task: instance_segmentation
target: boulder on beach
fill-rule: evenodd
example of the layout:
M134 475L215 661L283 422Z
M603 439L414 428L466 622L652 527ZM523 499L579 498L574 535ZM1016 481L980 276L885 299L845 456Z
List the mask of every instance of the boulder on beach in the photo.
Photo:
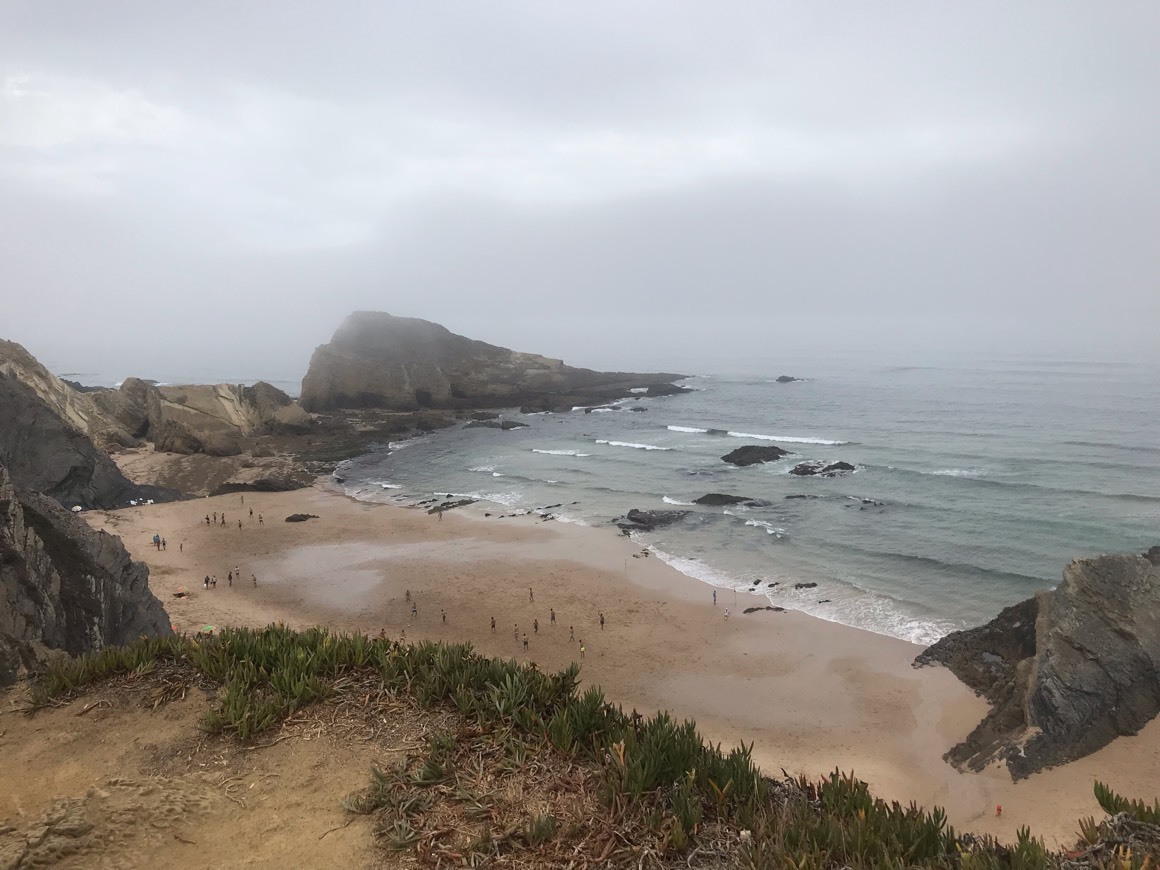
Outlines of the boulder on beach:
M316 515L301 513L296 513L290 515L285 518L285 522L295 523L298 522L304 522L310 519L315 519L319 517Z
M800 463L791 469L789 473L798 476L833 477L856 470L855 466L844 461L840 461L828 464L820 461L812 461Z
M723 461L741 467L778 460L790 454L788 450L772 445L747 445L738 448L721 457Z
M1143 554L1107 555L1074 560L1064 569L1061 585L1009 608L985 626L952 633L920 654L914 665L943 664L992 705L991 711L965 740L947 752L946 759L960 769L981 770L997 759L1005 761L1013 778L1020 779L1046 767L1057 766L1095 752L1120 735L1135 734L1160 712L1160 616L1156 615L1160 592L1160 547Z

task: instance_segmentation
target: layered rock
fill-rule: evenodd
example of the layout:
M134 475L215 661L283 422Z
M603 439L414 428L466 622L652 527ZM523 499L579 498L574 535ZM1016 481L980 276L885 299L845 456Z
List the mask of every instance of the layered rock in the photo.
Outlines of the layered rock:
M131 500L172 498L176 494L156 487L139 486L129 481L106 454L97 448L86 434L73 423L65 419L31 386L7 374L0 374L0 446L0 463L7 467L16 486L48 495L67 507L113 507L126 504Z
M798 463L789 473L796 476L807 476L832 477L856 470L855 466L844 461L829 463L818 461Z
M7 470L0 464L0 686L11 682L24 670L34 668L52 649L75 655L127 642L143 634L168 634L170 622L160 602L149 589L146 565L132 561L119 538L93 529L48 497L15 488Z
M410 410L418 408L521 407L529 411L562 410L628 396L634 388L657 388L683 376L663 373L646 374L600 372L567 366L560 360L514 351L457 335L437 324L420 319L396 317L382 312L357 312L346 318L329 343L316 349L303 382L301 404L310 411L368 407Z
M992 711L966 739L945 756L956 766L979 770L997 758L1004 760L1015 779L1087 755L1121 735L1134 734L1160 711L1160 547L1141 555L1108 555L1075 560L1065 568L1060 586L1006 610L986 626L951 634L916 658L916 665L942 663L993 704Z

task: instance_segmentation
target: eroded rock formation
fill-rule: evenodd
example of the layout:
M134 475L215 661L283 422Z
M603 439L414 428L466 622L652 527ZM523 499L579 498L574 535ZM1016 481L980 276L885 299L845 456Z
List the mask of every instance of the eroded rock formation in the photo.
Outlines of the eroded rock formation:
M149 589L146 565L132 561L119 538L93 529L47 496L16 489L6 469L0 464L0 685L11 683L23 670L33 668L54 649L75 655L113 644L123 644L143 634L168 634L170 622L160 602Z
M945 755L957 767L979 770L998 758L1004 760L1015 779L1092 753L1121 735L1134 734L1160 711L1160 547L1154 547L1145 555L1107 555L1075 560L1064 569L1062 584L1002 612L995 620L981 627L953 633L917 656L916 665L942 663L993 705L992 710L967 738Z
M521 353L457 335L437 324L420 319L396 317L382 312L356 312L348 317L327 344L315 349L302 388L301 406L311 411L366 407L412 410L418 408L521 407L527 411L558 411L628 396L633 388L645 388L680 392L669 383L683 376L663 373L645 374L598 372L564 365L562 361L533 354Z
M723 461L741 467L778 460L790 454L787 450L776 446L768 445L747 445L738 448L721 457Z

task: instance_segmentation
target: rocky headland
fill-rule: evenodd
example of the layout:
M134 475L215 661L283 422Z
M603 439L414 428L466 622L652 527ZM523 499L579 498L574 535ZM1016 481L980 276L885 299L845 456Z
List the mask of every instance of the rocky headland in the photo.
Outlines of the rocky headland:
M992 705L991 711L963 742L952 748L945 757L957 767L980 770L995 760L1003 760L1015 779L1080 758L1102 748L1121 735L1135 734L1160 711L1160 546L1142 554L1105 555L1073 560L1064 570L1061 585L1009 608L985 626L950 634L915 658L915 665L943 664Z
M356 312L347 318L328 343L316 349L303 382L301 404L308 411L319 412L342 408L378 408L405 411L423 408L454 409L519 406L527 412L567 410L577 405L590 405L630 396L634 389L644 389L646 395L664 395L684 390L670 383L684 376L671 373L600 372L567 366L561 360L515 351L458 335L437 324L420 319L397 317L381 312Z
M10 684L23 672L37 668L54 651L75 655L130 641L142 635L169 634L171 625L163 607L150 590L146 565L132 560L118 537L95 530L47 496L15 487L6 469L0 464L0 685Z

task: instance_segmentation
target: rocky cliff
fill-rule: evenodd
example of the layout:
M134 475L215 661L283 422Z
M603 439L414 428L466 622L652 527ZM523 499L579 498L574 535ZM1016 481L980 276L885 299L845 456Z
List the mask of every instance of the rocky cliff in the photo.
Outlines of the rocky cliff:
M669 373L644 374L599 372L566 366L559 360L514 351L457 335L437 324L418 319L397 317L381 312L355 312L338 328L330 343L315 349L302 388L301 405L309 411L369 407L397 409L529 406L540 411L598 402L630 395L629 390L677 380L683 376Z
M73 655L114 644L122 644L142 634L169 634L170 622L160 602L149 589L146 565L131 560L119 538L93 529L51 499L35 493L16 490L6 469L0 464L0 686L12 682L22 670L32 668L53 649Z
M144 440L152 441L157 449L177 453L207 453L213 455L234 455L242 451L243 439L256 435L298 433L310 429L310 416L285 393L262 381L251 387L230 384L214 385L160 386L135 378L126 379L119 389L76 389L49 372L19 344L0 340L0 374L24 385L58 416L105 450L141 445Z
M46 494L68 507L111 507L123 505L134 499L167 499L177 495L155 487L139 486L129 481L106 454L96 448L85 432L66 420L29 385L6 374L0 373L0 464L6 465L17 487Z
M1060 586L1006 610L988 625L949 635L917 657L916 665L942 663L993 704L991 712L962 743L952 748L945 757L956 766L979 770L998 758L1005 761L1015 779L1092 753L1121 735L1134 734L1160 711L1160 547L1154 547L1145 555L1107 555L1075 560L1065 568Z

